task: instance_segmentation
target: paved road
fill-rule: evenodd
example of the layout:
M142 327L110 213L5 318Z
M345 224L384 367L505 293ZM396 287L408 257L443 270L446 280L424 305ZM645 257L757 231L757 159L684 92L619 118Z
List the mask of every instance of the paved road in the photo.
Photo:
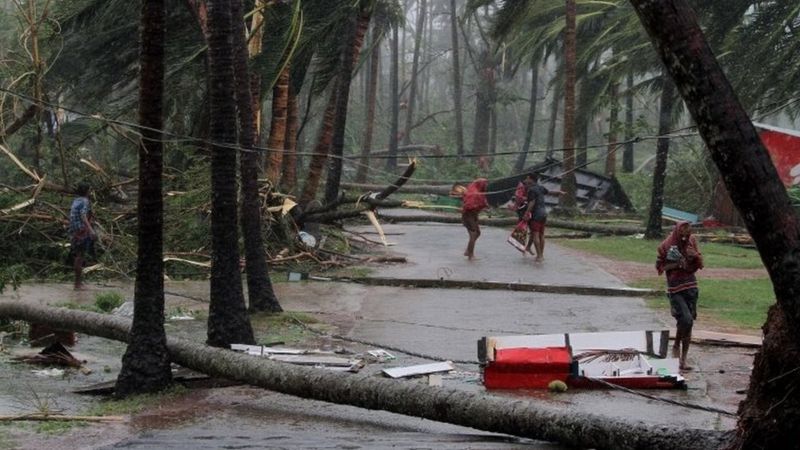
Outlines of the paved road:
M377 287L335 282L281 283L276 287L284 309L308 312L335 323L351 338L451 360L476 360L476 339L488 335L654 329L664 326L640 298L606 297L495 291ZM506 438L469 429L386 413L299 399L240 386L194 394L194 403L170 420L169 412L133 424L133 428L110 430L87 445L88 432L48 442L26 441L25 448L185 448L557 448L555 445ZM386 225L392 245L389 251L408 257L409 264L372 267L375 276L533 282L618 287L624 284L599 268L563 252L555 245L547 245L545 262L537 265L530 257L524 258L504 242L507 230L486 228L477 246L478 261L467 261L462 255L467 235L460 225ZM720 429L732 428L734 421L724 416L677 407L615 391L571 391L560 395L538 392L515 392L496 395L518 396L556 403L568 411L590 412L657 425ZM474 391L483 389L476 364L459 364L457 373L443 380L446 386ZM664 397L715 406L706 394L706 384L701 375L693 377L688 391L653 393ZM168 285L167 289L207 298L207 283ZM426 360L396 352L399 358L392 365L417 364ZM50 297L58 287L43 287L38 294L27 293L31 301ZM350 343L339 343L360 351L368 347ZM357 231L370 231L369 227L359 227ZM367 367L375 372L381 367Z

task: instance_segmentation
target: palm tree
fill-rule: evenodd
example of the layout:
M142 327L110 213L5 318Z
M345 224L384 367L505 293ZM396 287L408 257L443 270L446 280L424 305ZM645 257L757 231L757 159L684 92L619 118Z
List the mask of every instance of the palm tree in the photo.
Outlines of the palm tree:
M456 0L450 0L450 22L452 49L453 98L456 124L455 123L456 143L456 154L460 156L464 154L463 129L462 85L461 74L461 66L459 56L459 50L458 29L459 25L457 15Z
M531 84L529 102L529 110L528 117L522 150L517 159L514 168L515 172L520 173L524 170L526 161L527 155L530 150L532 140L534 132L536 112L538 103L538 86L540 58L535 55L531 57Z
M422 43L426 20L427 4L426 0L419 0L417 11L417 20L415 32L414 47L408 101L406 111L406 119L403 143L407 145L411 143L411 135L413 124L413 116L417 98L419 63Z
M392 29L391 49L390 82L390 99L391 107L390 127L388 151L385 170L392 171L396 168L397 164L399 129L399 62L400 57L399 50L399 24L395 24Z
M288 66L281 71L276 84L273 88L271 123L269 138L267 144L268 151L266 176L275 186L279 185L286 135L288 111L289 81L290 70Z
M278 312L282 311L272 286L267 265L262 235L261 206L258 189L258 164L259 156L255 149L257 121L251 89L251 76L248 64L248 50L245 38L244 19L242 8L242 0L231 0L232 21L236 102L238 107L239 129L239 144L243 150L240 156L241 196L242 200L240 221L244 240L245 260L250 311L263 311Z
M797 300L797 287L800 281L796 255L800 252L800 218L795 210L762 142L706 41L695 14L685 0L667 0L659 2L632 0L633 5L674 83L684 99L731 196L756 244L772 281L777 302L769 311L763 330L764 336L763 344L755 357L747 397L740 405L736 436L729 449L784 448L797 434L797 423L800 418L800 393L797 389L797 361L800 356L800 305Z
M381 29L376 19L373 24L371 43L372 49L370 53L367 93L366 123L364 129L364 135L362 143L361 155L356 175L356 183L365 183L367 179L369 162L369 154L372 146L374 129L377 98L381 41Z
M574 208L576 204L576 181L574 172L575 166L574 134L575 116L575 90L576 68L576 7L575 0L566 0L564 51L565 79L564 97L563 152L561 188L564 193L559 204L567 209Z
M141 29L139 103L139 119L142 135L139 152L139 173L137 267L134 298L134 314L129 345L122 359L122 367L116 382L116 395L123 397L133 394L158 391L172 384L170 358L166 345L166 336L164 328L163 252L162 143L160 131L163 127L165 9L164 0L147 0L142 3L141 16Z
M368 10L362 10L357 19L353 21L349 37L345 40L342 49L341 71L338 78L337 97L335 109L335 118L331 148L331 156L328 160L328 175L326 180L325 203L333 203L339 195L344 149L344 139L350 88L354 67L368 27L372 12Z
M634 158L633 125L634 114L633 107L633 74L630 70L626 76L625 105L625 117L624 138L625 142L623 156L623 172L630 173L634 171Z
M236 108L234 96L234 82L231 11L230 0L209 0L208 17L209 36L208 43L210 87L210 120L212 197L211 208L212 258L210 301L208 323L208 345L227 347L233 343L255 344L255 339L246 311L241 281L238 240L236 189Z

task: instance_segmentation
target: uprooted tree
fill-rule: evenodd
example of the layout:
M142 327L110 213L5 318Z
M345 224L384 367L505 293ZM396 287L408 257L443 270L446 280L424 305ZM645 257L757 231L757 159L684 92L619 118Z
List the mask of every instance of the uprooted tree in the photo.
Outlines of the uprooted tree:
M800 358L800 301L797 294L800 283L800 220L792 207L786 191L771 160L756 131L709 47L693 11L685 0L631 0L658 53L690 111L731 196L756 244L773 284L777 303L771 307L764 328L764 344L756 356L747 396L740 406L735 448L799 448L796 427L800 417L800 372L798 365Z
M718 448L728 440L729 433L707 430L654 427L639 423L630 423L586 413L576 413L540 402L498 397L482 393L430 386L420 383L329 371L323 369L295 366L199 344L188 340L168 338L168 347L173 361L183 366L215 376L247 383L290 395L377 410L382 410L495 432L541 440L556 441L578 448L616 449L683 450ZM67 328L115 340L128 340L130 322L114 316L0 300L0 316Z

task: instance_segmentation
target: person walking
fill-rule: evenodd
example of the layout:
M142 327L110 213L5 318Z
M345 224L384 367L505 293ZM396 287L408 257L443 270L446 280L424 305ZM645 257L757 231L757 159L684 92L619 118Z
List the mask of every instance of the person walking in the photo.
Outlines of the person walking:
M468 185L462 197L462 224L468 230L469 240L464 255L470 260L475 259L474 250L475 244L481 233L479 225L478 216L481 211L489 206L485 195L488 184L488 180L484 178L479 178Z
M83 289L82 278L82 272L86 257L94 253L94 242L96 238L96 234L92 226L91 221L93 217L89 197L91 189L89 183L81 182L76 187L77 196L73 201L71 205L69 218L70 252L74 274L74 289L78 290Z
M523 182L527 186L526 195L526 202L524 208L519 209L519 218L527 223L529 228L529 236L525 251L532 254L531 249L532 245L535 250L536 261L541 262L544 257L544 248L545 244L544 235L545 227L548 215L545 202L545 195L550 193L548 189L538 183L538 174L534 173L528 173Z
M676 224L671 233L659 246L656 267L658 274L666 273L667 293L670 303L671 314L676 320L676 334L672 352L674 357L679 359L680 369L686 371L693 370L687 363L687 356L691 339L693 324L697 317L697 304L699 292L695 273L703 267L703 259L695 238L691 233L691 226L689 222L684 221Z

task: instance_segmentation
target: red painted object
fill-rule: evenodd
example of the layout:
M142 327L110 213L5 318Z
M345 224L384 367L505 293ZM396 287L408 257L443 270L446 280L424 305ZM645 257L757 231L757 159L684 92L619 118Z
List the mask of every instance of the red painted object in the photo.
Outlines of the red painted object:
M544 347L542 348L509 348L496 350L494 360L489 362L484 369L484 384L487 389L496 389L547 388L549 383L555 380L566 382L572 371L572 361L571 352L568 347Z

